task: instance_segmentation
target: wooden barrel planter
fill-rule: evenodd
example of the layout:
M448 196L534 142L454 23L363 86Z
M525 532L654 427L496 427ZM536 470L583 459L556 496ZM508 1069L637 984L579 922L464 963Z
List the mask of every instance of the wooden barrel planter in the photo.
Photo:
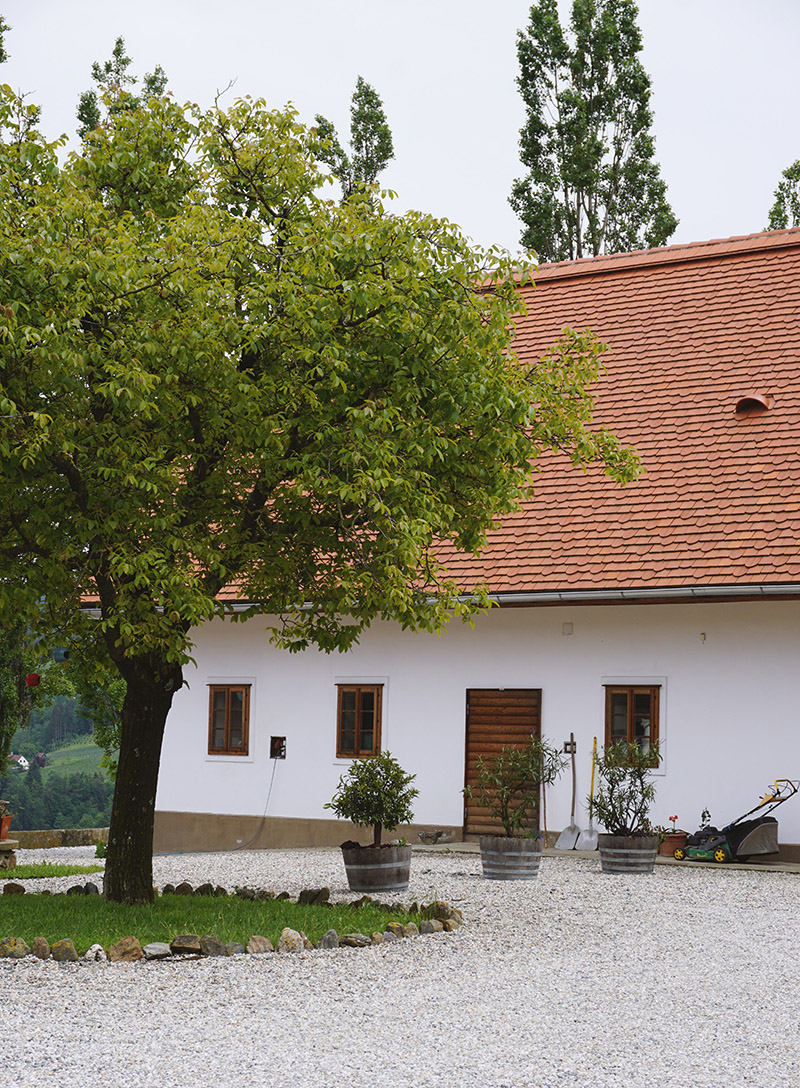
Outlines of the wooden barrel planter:
M606 834L599 834L598 841L602 872L618 874L637 874L652 873L659 844L658 835L648 836L618 836Z
M480 836L480 848L484 879L505 880L533 880L538 875L541 856L541 843L538 839L501 836Z
M368 894L405 891L409 885L411 856L411 846L341 846L350 891Z

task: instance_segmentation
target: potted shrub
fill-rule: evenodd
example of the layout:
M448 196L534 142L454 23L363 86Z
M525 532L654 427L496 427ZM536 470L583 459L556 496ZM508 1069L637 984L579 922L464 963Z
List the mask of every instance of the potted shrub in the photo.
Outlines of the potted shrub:
M678 818L677 814L669 817L672 827L669 829L660 825L655 828L659 838L659 856L674 857L674 851L677 849L685 849L688 837L688 833L682 829L678 829L676 825Z
M382 832L395 830L399 824L413 820L412 801L420 792L411 785L416 776L406 774L388 751L373 757L354 760L346 775L341 776L334 798L323 807L333 810L339 818L349 819L358 826L373 828L373 842L366 846L350 841L341 844L350 890L357 892L403 891L408 887L412 847L404 843L382 844Z
M8 839L12 814L12 810L8 801L0 798L0 840L4 840Z
M477 777L475 784L465 787L464 793L489 811L490 815L500 820L504 835L484 835L479 838L484 878L490 879L532 879L537 877L541 855L541 836L539 832L539 811L542 788L553 783L566 766L566 757L545 740L531 736L523 747L503 747L500 752L485 760L481 756L476 763Z
M610 873L643 873L652 872L659 843L659 836L650 823L649 814L655 795L655 787L650 778L653 768L658 763L658 745L652 744L647 751L635 743L626 743L620 741L606 747L602 755L597 758L596 770L600 783L593 801L594 814L607 833L597 836L602 871Z

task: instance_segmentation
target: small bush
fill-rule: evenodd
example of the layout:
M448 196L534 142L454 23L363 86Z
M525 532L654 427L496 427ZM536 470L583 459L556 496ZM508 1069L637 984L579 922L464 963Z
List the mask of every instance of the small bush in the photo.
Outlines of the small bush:
M621 741L606 747L603 753L596 759L596 768L600 784L592 801L593 813L609 834L624 836L638 836L654 834L649 817L649 812L655 797L655 785L649 780L654 767L658 765L658 746L652 743L647 751L636 743L625 743Z
M355 760L346 775L341 776L334 798L323 807L333 810L339 818L349 819L358 826L373 827L373 845L380 845L383 830L393 831L400 823L408 823L414 818L411 803L420 791L410 785L416 776L405 773L388 751L377 756Z

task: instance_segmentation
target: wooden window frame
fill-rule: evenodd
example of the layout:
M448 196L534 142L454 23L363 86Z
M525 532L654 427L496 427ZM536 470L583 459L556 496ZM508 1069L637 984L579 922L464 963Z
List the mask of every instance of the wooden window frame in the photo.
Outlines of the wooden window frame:
M249 756L249 729L251 685L243 683L232 683L230 684L209 684L209 712L208 755ZM232 747L230 743L230 700L231 694L236 692L242 694L242 744L238 747ZM225 743L222 747L214 745L214 696L222 691L226 694L225 717Z
M625 693L628 699L627 720L627 743L638 743L634 733L634 702L633 697L637 694L647 693L651 700L650 729L649 741L651 748L660 744L660 704L661 684L605 684L605 745L609 746L615 742L612 730L613 726L612 701L615 694ZM653 759L653 765L657 766L657 760Z
M336 757L345 759L362 758L370 758L378 755L381 750L381 737L383 684L338 683L337 689L336 746ZM342 739L343 727L343 694L353 691L356 695L355 745L352 750L344 748ZM373 743L370 749L363 749L360 744L361 728L361 697L364 692L373 693L375 702L373 729Z

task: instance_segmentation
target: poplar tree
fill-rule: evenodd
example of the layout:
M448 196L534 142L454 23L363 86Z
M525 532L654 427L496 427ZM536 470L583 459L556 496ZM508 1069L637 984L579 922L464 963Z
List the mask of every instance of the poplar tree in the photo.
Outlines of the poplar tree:
M775 191L773 204L769 214L768 230L783 229L800 226L800 160L797 160L783 171L781 181Z
M109 116L124 110L137 109L150 98L161 96L166 91L167 77L159 64L152 73L147 73L142 79L142 94L138 95L133 92L138 79L127 72L133 60L126 53L124 40L121 36L116 39L111 58L102 64L94 62L92 66L92 75L98 90L90 89L81 94L77 111L77 117L79 122L78 135L84 139L102 122L100 103L105 100Z
M637 22L638 10L633 0L573 0L569 37L559 21L557 0L542 0L532 5L527 30L518 32L519 86L528 114L520 135L520 158L529 173L514 182L510 202L525 226L520 241L543 261L556 261L664 245L677 226L655 158L649 78L637 56L643 46Z
M317 132L322 145L317 157L328 166L342 186L343 198L347 198L358 188L374 184L379 175L394 156L393 140L381 100L375 89L359 75L351 102L350 155L342 148L334 125L322 115L316 115Z
M41 118L41 108L25 102L25 95L16 101L17 114L16 119L18 136L23 137L34 130ZM4 35L12 29L6 22L4 18L0 13L0 65L8 60L8 54L5 48Z
M4 34L12 28L5 22L4 16L0 15L0 63L4 63L8 59L8 55L5 49L4 42Z

